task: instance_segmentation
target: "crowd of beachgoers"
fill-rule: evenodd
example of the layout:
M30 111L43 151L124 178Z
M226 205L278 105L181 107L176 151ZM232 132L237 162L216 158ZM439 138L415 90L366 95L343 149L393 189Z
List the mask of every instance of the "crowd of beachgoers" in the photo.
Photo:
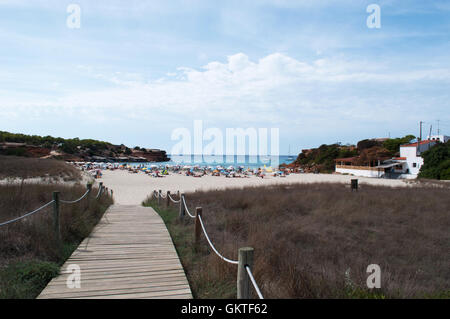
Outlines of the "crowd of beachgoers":
M152 164L141 164L135 165L111 163L81 162L77 162L73 164L82 170L87 172L96 178L101 177L104 170L122 170L136 174L141 173L146 174L152 177L158 178L167 176L171 174L177 174L199 178L207 175L214 176L223 176L229 178L246 178L253 176L263 178L267 176L278 177L285 177L290 174L294 173L294 170L289 168L274 168L265 166L256 168L252 168L243 166L230 166L224 167L220 165L215 166L187 165L170 165L166 164L162 165Z

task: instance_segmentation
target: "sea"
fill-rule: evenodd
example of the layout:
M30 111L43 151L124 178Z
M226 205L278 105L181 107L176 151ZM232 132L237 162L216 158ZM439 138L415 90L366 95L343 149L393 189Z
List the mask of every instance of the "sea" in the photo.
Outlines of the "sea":
M219 166L226 168L230 166L238 167L242 166L247 169L248 168L254 169L266 167L271 167L275 168L282 164L290 164L296 159L295 156L286 155L272 156L233 155L208 156L202 155L168 155L171 161L153 163L148 162L140 163L126 163L131 166L170 165L191 166L195 166L197 165L201 167L208 166L214 167Z

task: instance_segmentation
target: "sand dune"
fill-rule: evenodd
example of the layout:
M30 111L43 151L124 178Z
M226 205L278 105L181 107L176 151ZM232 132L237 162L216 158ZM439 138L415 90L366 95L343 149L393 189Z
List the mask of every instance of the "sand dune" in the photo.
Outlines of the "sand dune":
M205 176L198 178L176 174L172 174L168 176L160 178L154 178L142 173L133 174L126 171L119 170L113 171L103 171L103 177L96 181L103 182L105 186L113 190L116 203L123 204L140 204L152 191L161 189L164 193L168 190L172 192L180 191L185 193L200 190L222 189L229 188L241 188L247 186L260 186L272 184L313 183L332 182L343 183L349 185L352 178L359 178L359 185L369 184L374 185L397 186L407 186L409 184L402 180L395 180L368 178L343 175L321 174L292 174L284 178L276 177L266 177L263 179L253 176L248 178L230 178L209 176Z

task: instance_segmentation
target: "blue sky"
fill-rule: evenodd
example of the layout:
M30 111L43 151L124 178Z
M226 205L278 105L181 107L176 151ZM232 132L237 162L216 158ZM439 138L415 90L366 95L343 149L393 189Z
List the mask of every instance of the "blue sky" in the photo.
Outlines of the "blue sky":
M424 131L428 131L431 124L436 132L438 118L441 130L450 135L450 1L378 0L326 0L192 1L184 0L122 1L0 0L0 130L32 134L101 139L115 143L169 149L177 142L171 140L171 131L182 126L192 130L194 119L203 120L204 128L280 128L280 153L286 153L290 144L292 153L298 153L302 149L335 142L354 143L363 138L418 134L418 121L425 121ZM381 29L369 29L366 24L368 4L377 3L381 9ZM77 3L81 9L81 29L67 28L67 5Z

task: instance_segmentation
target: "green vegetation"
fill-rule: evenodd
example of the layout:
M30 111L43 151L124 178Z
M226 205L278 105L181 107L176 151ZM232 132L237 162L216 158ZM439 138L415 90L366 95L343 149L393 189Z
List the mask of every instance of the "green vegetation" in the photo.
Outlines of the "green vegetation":
M56 146L60 147L65 152L72 154L77 150L77 147L80 147L84 149L88 148L95 151L98 150L103 150L112 145L110 143L91 139L82 139L76 138L70 139L66 139L59 137L44 136L44 137L36 135L29 135L17 133L11 133L3 131L0 131L0 142L6 142L25 143L30 145L46 147L51 148L52 146Z
M37 297L50 280L58 274L59 269L83 239L89 235L106 210L112 203L111 197L104 193L98 200L93 196L86 198L78 203L69 205L61 205L60 223L62 246L55 239L55 234L53 230L53 220L50 206L42 211L17 222L0 227L0 298L11 299L29 299ZM78 185L70 186L58 184L51 185L41 184L8 184L0 186L0 222L9 220L39 207L51 200L52 192L59 191L62 198L68 200L79 198L86 190L85 186ZM92 189L94 195L98 190Z
M335 144L327 145L323 144L318 148L310 150L311 151L306 154L302 152L298 157L295 162L303 166L307 166L318 165L321 172L330 172L334 171L335 164L334 160L337 158L356 156L358 153L358 151L350 146L343 146L337 143Z
M402 138L397 138L389 139L383 142L383 147L387 149L394 156L399 152L400 146L400 145L409 143L411 140L415 139L415 135L408 135Z
M131 155L132 154L132 150L130 148L126 147L124 153L126 155Z
M426 178L442 180L450 180L450 141L447 141L447 143L439 143L431 148L431 149L421 154L424 159L424 164L421 168L419 175L420 178Z
M408 135L402 138L394 138L383 141L372 139L367 139L359 141L356 147L351 145L342 145L338 143L327 145L322 145L318 148L307 150L303 150L298 156L294 163L310 170L325 173L333 172L335 168L335 158L359 157L355 162L358 165L367 165L381 158L388 158L397 156L399 152L399 146L409 142L416 137L412 135Z
M0 145L0 155L11 155L38 158L47 158L51 157L57 159L69 161L78 161L115 160L117 156L130 156L136 153L136 156L144 158L149 161L168 161L169 159L165 151L153 152L147 152L146 148L142 148L136 145L133 150L123 145L114 145L107 142L90 139L80 139L78 138L66 139L58 137L18 134L0 131L0 143L11 143L4 145Z
M53 262L49 262L36 260L30 260L25 262L15 262L0 270L0 287L2 288L0 291L0 299L29 299L34 298L44 289L46 285L51 279L59 274L59 265Z
M11 156L27 156L25 148L21 147L17 147L19 148L9 149L7 149L4 153L4 155Z

